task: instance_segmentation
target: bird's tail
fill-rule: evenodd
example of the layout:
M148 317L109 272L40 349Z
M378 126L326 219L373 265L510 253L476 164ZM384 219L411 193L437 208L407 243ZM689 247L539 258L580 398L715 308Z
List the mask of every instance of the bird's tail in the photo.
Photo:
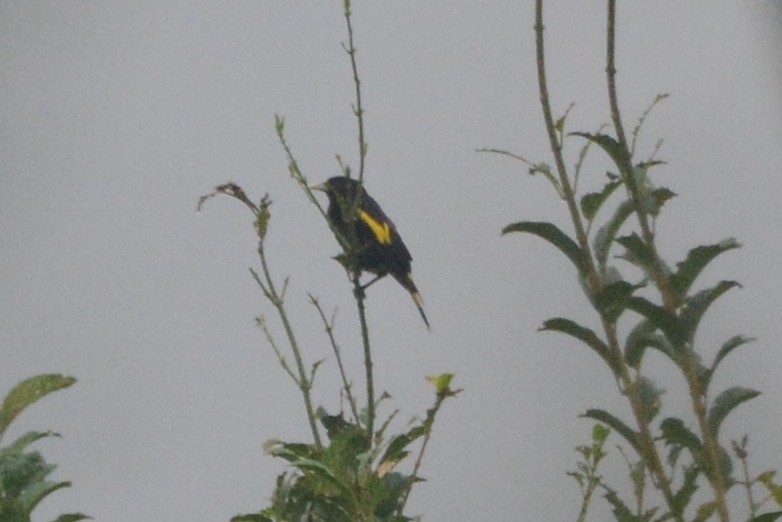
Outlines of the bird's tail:
M425 324L428 330L431 328L423 308L423 301L412 278L412 273L402 274L395 274L391 274L398 283L409 292Z

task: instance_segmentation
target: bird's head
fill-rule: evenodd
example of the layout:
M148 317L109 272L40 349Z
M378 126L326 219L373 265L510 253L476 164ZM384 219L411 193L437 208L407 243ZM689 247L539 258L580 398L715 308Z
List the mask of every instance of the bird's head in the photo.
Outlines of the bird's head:
M325 192L331 201L336 198L346 201L350 201L354 199L359 185L358 181L344 176L337 176L331 178L324 182L316 185L311 185L309 189Z

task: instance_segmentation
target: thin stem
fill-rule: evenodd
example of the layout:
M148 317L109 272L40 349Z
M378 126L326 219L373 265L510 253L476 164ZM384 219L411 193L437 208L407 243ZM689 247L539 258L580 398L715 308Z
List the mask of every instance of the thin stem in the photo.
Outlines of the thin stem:
M311 394L312 381L308 378L299 347L285 310L283 301L275 288L268 266L263 245L263 240L259 241L258 252L261 262L262 271L265 282L265 287L268 292L267 296L272 304L277 310L282 323L295 360L298 377L297 383L302 393L305 405L307 415L314 441L317 447L322 447L322 444L316 421L316 416L312 405Z
M321 439L317 427L315 414L312 405L310 392L312 385L312 379L307 376L300 350L288 318L284 305L284 296L288 280L286 279L283 285L282 293L277 292L268 265L265 253L264 244L270 216L268 209L271 203L266 194L258 205L251 201L241 187L234 183L226 183L215 188L214 192L200 198L197 207L199 211L203 204L209 199L219 194L224 194L232 197L244 203L254 215L258 244L257 250L261 263L263 278L254 270L250 270L255 280L261 289L264 296L276 309L283 325L292 352L296 363L298 377L292 372L266 327L263 317L259 317L259 323L283 367L296 383L303 395L306 411L315 444L322 448ZM278 132L282 138L283 121L278 116L277 121Z
M360 273L355 273L353 277L354 289L354 295L356 299L360 319L366 379L367 397L367 434L371 445L374 437L375 410L373 368L370 346L369 335L365 309L365 292L359 281ZM358 71L351 15L351 0L344 0L344 13L348 34L348 45L343 44L343 48L349 55L355 88L356 103L353 110L357 119L359 152L359 167L358 180L359 184L363 184L367 146L365 139L364 122L364 112L361 93L361 83ZM360 191L356 191L356 199L352 203L352 209L348 214L348 220L355 219ZM355 241L350 241L351 245L355 245Z
M675 309L675 301L656 246L646 210L642 204L641 191L635 176L630 151L626 137L619 107L616 81L615 46L616 0L608 0L606 68L609 100L612 121L621 150L623 159L620 169L631 199L634 203L635 211L640 227L643 240L651 252L655 261L652 265L652 276L656 285L660 291L664 307L671 312Z
M427 411L427 415L423 423L425 430L422 444L416 459L412 473L408 478L408 484L396 513L401 515L403 511L412 488L418 478L418 473L422 464L423 458L431 436L435 418L444 400L448 397L454 396L462 390L453 390L446 388L437 393L435 404Z
M346 22L348 34L348 45L343 47L349 56L352 70L355 89L356 103L353 109L358 121L359 161L359 170L358 179L359 183L363 183L363 179L365 167L365 161L367 150L367 145L365 141L364 125L363 116L364 112L362 104L361 88L361 84L358 72L356 57L356 49L354 44L353 31L351 17L351 4L350 0L344 0L344 15Z
M556 126L553 117L550 104L547 83L545 63L543 12L542 0L536 0L535 11L536 59L540 101L551 148L555 161L563 198L568 206L577 241L588 262L588 280L590 297L596 295L603 286L594 266L587 234L580 215L574 192L569 179L562 152L562 146L557 134Z
M370 346L368 325L366 317L365 305L364 301L366 296L364 290L359 281L359 274L354 274L353 280L354 288L354 294L357 304L359 315L364 353L364 360L366 380L367 404L366 414L367 416L366 424L368 441L372 444L374 437L375 407L374 392L373 366Z
M322 321L336 359L343 386L354 420L359 423L359 416L357 404L352 394L352 387L347 377L341 355L341 351L335 339L333 329L333 318L331 322L328 321L318 300L310 294L308 294L311 302L317 310Z

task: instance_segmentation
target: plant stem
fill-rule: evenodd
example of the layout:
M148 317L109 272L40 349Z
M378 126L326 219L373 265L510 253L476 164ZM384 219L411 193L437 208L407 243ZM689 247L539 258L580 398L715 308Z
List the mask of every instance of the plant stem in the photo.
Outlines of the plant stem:
M318 300L310 294L308 294L311 302L316 308L323 323L338 365L339 372L342 380L343 386L354 420L359 423L359 415L356 402L352 393L352 387L347 377L341 355L340 349L334 337L333 326L333 317L331 322L328 321Z
M374 437L375 410L373 368L364 300L365 296L364 289L359 281L360 273L356 272L353 276L354 294L357 304L360 319L366 379L367 397L367 435L371 445ZM344 13L348 34L348 45L343 44L343 48L349 56L355 88L356 103L353 110L357 119L359 152L359 167L358 180L359 184L363 184L367 146L365 139L362 98L361 93L361 83L358 71L351 16L351 0L344 0ZM352 209L347 214L354 220L359 202L360 190L356 194L356 200L352 202ZM350 238L349 244L354 246L356 238Z
M397 514L401 515L403 511L412 488L418 477L418 473L422 464L423 458L429 442L431 438L435 418L446 398L456 396L461 390L452 390L447 387L438 391L434 405L428 410L426 417L423 422L424 430L423 441L415 462L413 470L408 479L407 487L397 510Z
M299 347L285 310L283 300L276 290L268 266L264 249L263 240L259 240L258 253L261 261L262 271L264 277L267 297L276 309L283 325L296 365L298 376L297 383L302 393L308 420L315 444L320 448L322 444L311 399L311 391L312 383L307 375Z
M357 304L359 315L364 355L364 360L366 380L367 397L366 424L367 436L371 446L374 436L375 409L374 390L373 366L370 346L368 324L366 319L365 302L365 292L359 281L359 275L357 272L353 277L354 290L354 294Z
M352 70L355 89L356 103L353 109L358 121L359 161L359 170L358 179L359 183L363 183L363 179L365 167L365 161L367 150L367 146L365 139L363 116L364 111L362 104L361 90L360 86L361 84L358 72L356 58L356 49L354 45L353 31L351 17L351 4L350 0L344 0L344 15L346 22L348 33L348 45L343 47L349 56Z
M641 192L636 179L629 148L624 129L618 102L616 79L615 54L615 36L616 4L615 0L608 0L607 15L607 22L606 69L610 109L612 122L617 136L617 140L623 153L623 165L621 165L622 176L634 206L641 230L642 238L653 255L652 276L657 287L660 291L664 308L670 311L675 310L675 301L670 290L668 278L663 269L663 265L657 250L647 213L642 204L641 197Z
M677 306L676 299L670 287L669 280L658 252L647 214L641 202L641 193L635 176L630 153L622 122L619 106L616 82L615 49L616 0L608 0L607 13L607 23L606 68L609 100L611 116L617 136L617 141L622 151L623 164L621 169L626 186L632 199L644 242L651 252L653 259L651 274L658 289L665 309L674 313ZM705 392L697 372L697 362L689 346L682 344L676 348L684 357L682 368L688 384L693 410L698 421L711 471L709 478L714 493L717 511L722 522L729 522L729 517L725 496L726 490L725 480L721 466L721 454L718 442L708 422Z
M556 128L552 114L548 93L545 64L543 13L542 0L536 0L535 11L536 58L540 100L551 149L553 153L562 190L562 196L568 206L577 241L589 264L588 279L590 295L596 295L602 286L594 266L588 239L568 176L562 153L562 146L556 134Z

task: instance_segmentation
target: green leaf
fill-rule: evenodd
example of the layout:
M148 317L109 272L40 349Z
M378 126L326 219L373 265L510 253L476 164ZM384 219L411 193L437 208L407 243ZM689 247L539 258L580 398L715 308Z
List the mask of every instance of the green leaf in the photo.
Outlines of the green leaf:
M664 187L653 189L649 195L651 202L649 213L654 216L657 216L663 205L669 200L678 195L666 187Z
M711 367L708 371L708 377L710 378L716 370L718 366L725 357L738 347L757 340L754 338L738 335L733 337L724 343L716 355Z
M632 430L629 426L619 419L606 411L601 409L590 409L580 416L583 417L590 418L596 420L605 424L621 435L634 449L640 453L641 449L638 440L638 434Z
M699 246L689 251L685 260L677 264L677 269L670 279L670 286L677 296L679 302L683 302L691 286L703 270L715 257L724 252L742 246L733 238L729 238L718 243L710 245Z
M700 505L697 510L696 515L692 522L704 522L709 519L716 510L717 505L716 501L710 501Z
M406 433L397 435L392 438L384 454L381 459L381 463L396 463L401 461L408 455L407 446L425 434L425 430L423 426L419 425L414 427Z
M35 451L26 453L14 452L3 449L0 453L0 489L6 498L18 499L26 490L38 483L45 483L45 477L53 471L55 466L46 463L40 453Z
M594 350L609 366L612 370L616 370L616 365L611 355L608 347L591 329L584 327L569 319L557 317L545 321L538 331L555 331L569 335L581 341Z
M614 138L604 134L594 134L579 132L573 132L572 135L580 136L593 142L602 148L609 156L621 172L629 162L629 158L626 152Z
M679 513L683 513L691 500L694 494L698 489L697 479L701 471L699 467L695 465L691 465L685 468L681 487L674 493L673 500L673 504Z
M553 173L552 173L550 165L544 162L540 162L535 164L530 167L528 172L531 176L539 173L543 175L554 187L556 191L560 194L562 194L561 187L559 181Z
M661 406L659 399L663 392L651 379L642 376L637 380L636 384L639 398L643 409L644 418L648 423L658 414Z
M603 486L606 491L604 498L611 504L613 514L617 522L647 522L651 517L634 514L619 497L616 491L604 485Z
M525 221L512 224L505 227L502 231L502 235L512 232L524 232L539 236L547 241L556 247L561 251L573 262L580 274L585 274L588 269L588 265L587 258L575 242L554 224L547 222L533 222Z
M637 296L630 296L627 301L627 307L644 317L663 332L670 342L674 345L678 345L686 340L686 331L678 317L660 306L653 303L645 298Z
M582 213L587 221L589 222L593 221L598 212L607 199L608 199L621 184L621 181L614 180L606 183L601 191L585 194L580 201L580 205Z
M21 452L28 446L38 440L48 437L59 437L59 434L49 431L46 432L30 431L15 440L7 449L10 451L16 451Z
M33 511L36 506L46 497L53 492L63 488L71 487L71 483L67 481L59 482L42 481L31 485L18 497L20 501L28 513Z
M88 520L92 518L88 516L81 513L70 513L66 514L63 514L57 517L53 522L78 522L82 520Z
M435 387L436 393L440 394L448 392L450 384L455 374L449 373L444 373L442 374L426 376L426 379Z
M688 341L693 342L699 322L712 303L723 294L729 290L740 285L734 281L722 281L711 288L703 290L691 297L683 308L680 315L682 324L684 325L685 336Z
M623 236L616 239L616 242L625 247L626 251L621 258L633 264L644 271L648 275L650 274L654 263L654 255L650 249L639 235L634 232L628 236Z
M595 255L601 274L605 274L606 270L606 264L611 246L623 224L632 213L633 209L633 205L631 201L625 200L616 208L613 215L597 232L594 239L593 244Z
M622 280L606 285L594 299L594 304L596 307L609 322L616 322L627 307L628 301L632 294L638 287Z
M32 404L48 394L57 390L71 386L77 379L57 374L44 374L29 378L20 382L7 394L0 410L0 439L12 421L28 406Z
M772 497L779 506L782 506L782 485L776 484L773 479L776 472L774 471L769 471L759 474L756 480L764 485L768 490Z
M625 344L625 360L631 367L638 368L640 365L646 348L653 348L657 349L672 359L676 360L676 355L674 350L667 338L661 334L657 332L657 328L654 324L647 320L642 320L631 331L628 335Z
M245 514L241 515L238 515L231 518L229 522L273 522L273 520L267 517L260 514Z
M709 410L707 419L713 436L717 436L722 422L729 413L735 408L741 404L758 396L761 392L753 389L741 387L732 387L720 393L714 400Z
M778 511L776 512L771 512L763 514L756 516L749 520L749 522L773 522L782 516L782 511Z
M700 450L702 447L702 443L698 436L686 427L682 419L672 417L668 417L662 421L660 426L663 440L669 445L677 445L685 447L691 450Z

